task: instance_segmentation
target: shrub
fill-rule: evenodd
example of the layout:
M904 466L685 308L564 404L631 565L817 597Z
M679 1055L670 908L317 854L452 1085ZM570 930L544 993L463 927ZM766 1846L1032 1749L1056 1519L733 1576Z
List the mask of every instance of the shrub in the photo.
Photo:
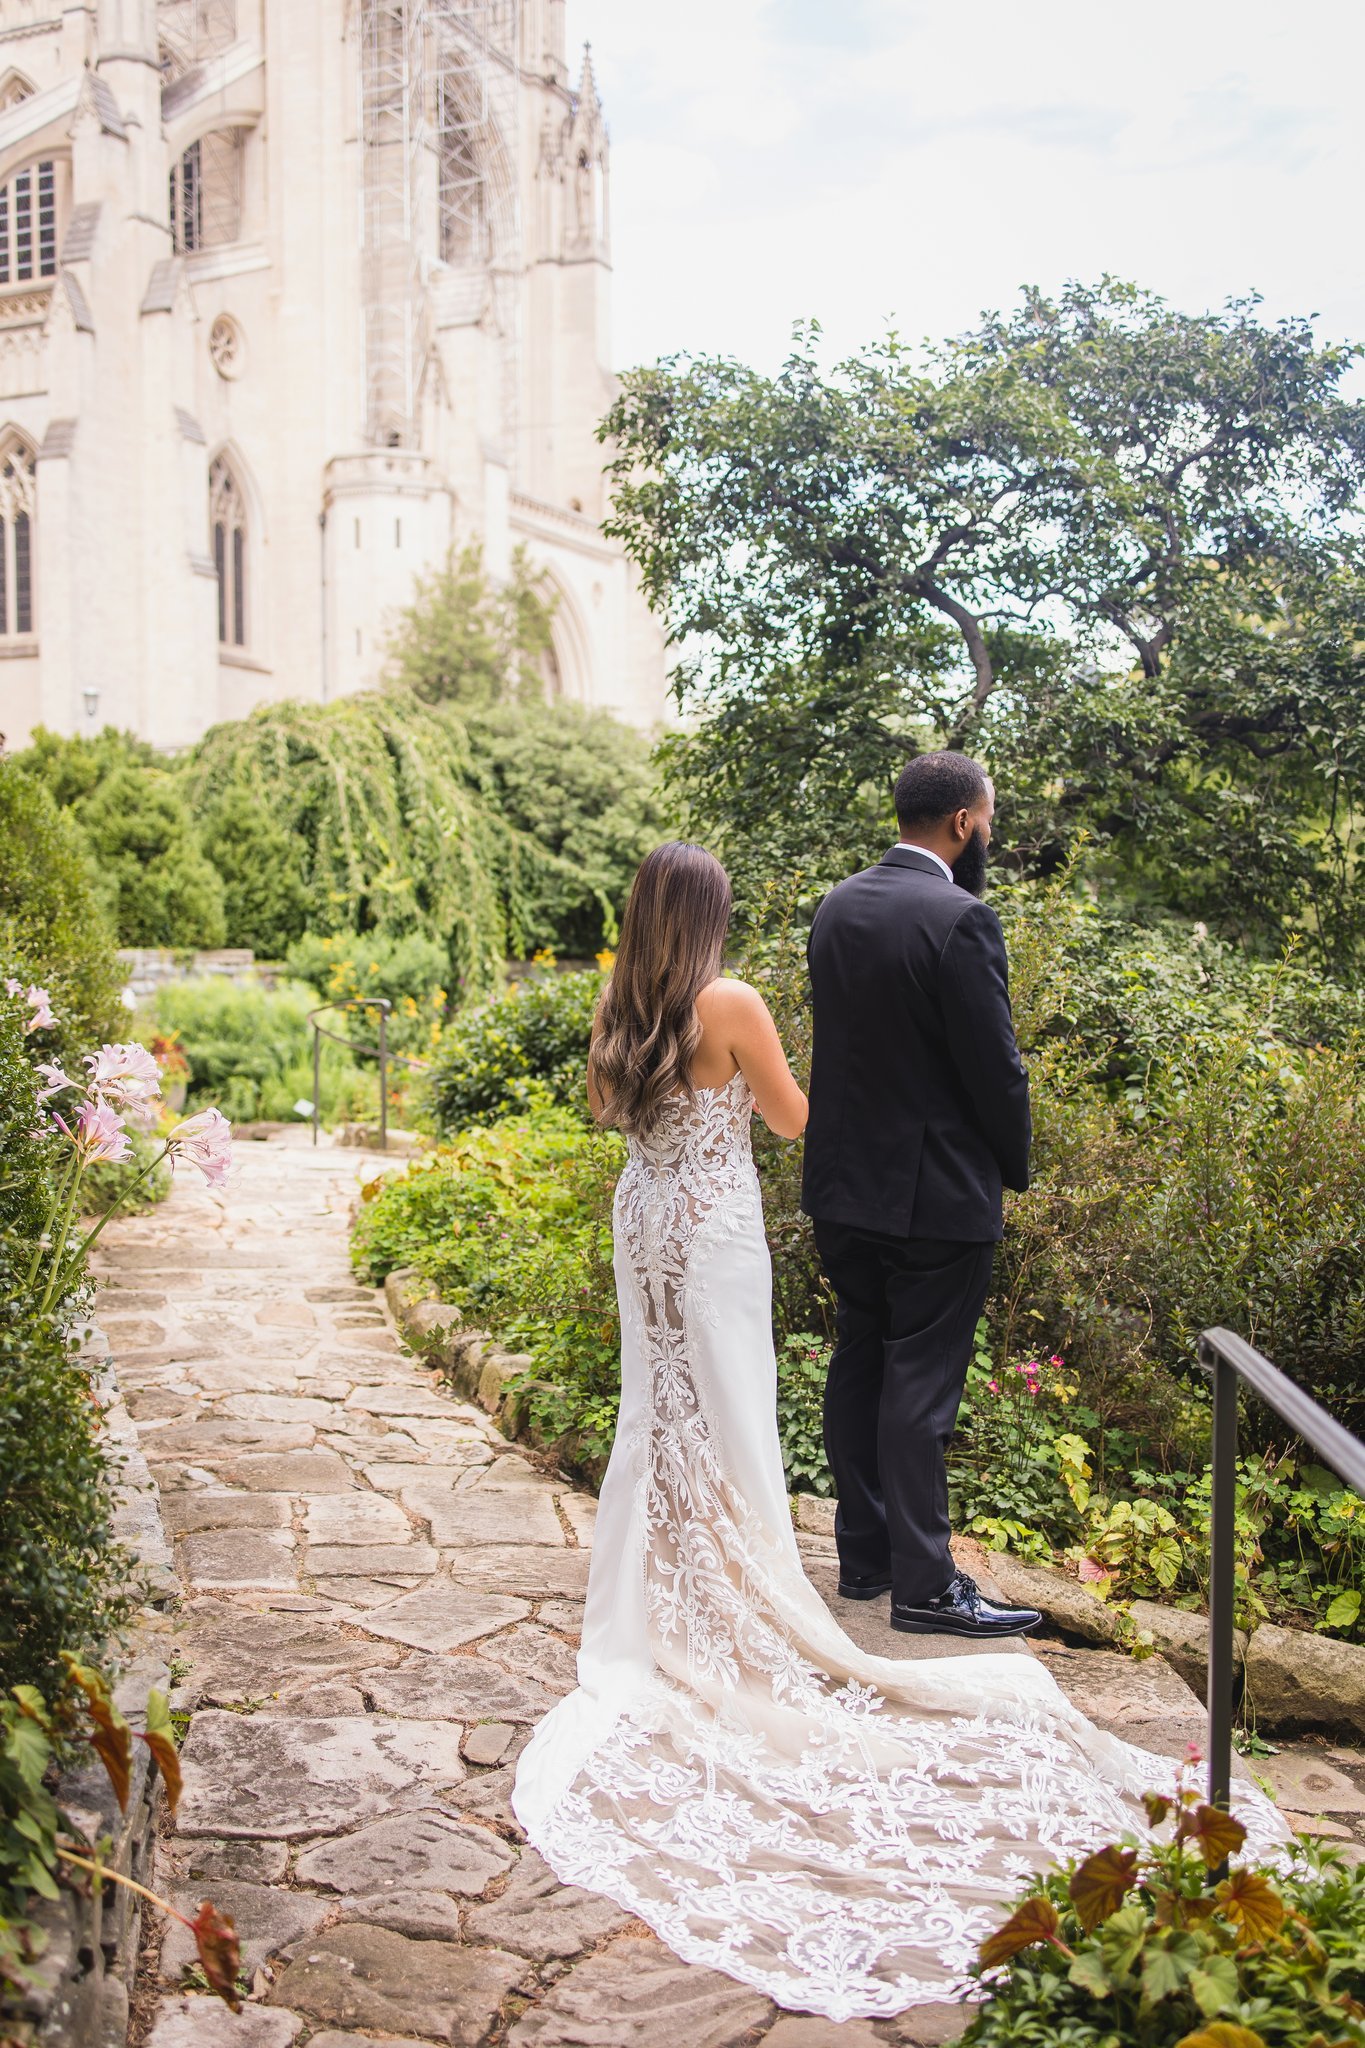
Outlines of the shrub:
M646 853L667 834L666 815L647 741L607 712L570 705L529 702L498 704L469 714L467 721L472 756L486 791L503 817L556 858L520 878L518 905L524 944L582 957L616 941L619 920L636 869Z
M832 1347L807 1332L788 1335L777 1350L777 1418L784 1465L790 1493L807 1492L826 1497L834 1494L834 1481L826 1462L823 1441L823 1395Z
M311 901L304 877L304 843L282 823L261 794L241 784L226 788L203 819L203 845L222 883L226 945L251 948L261 959L279 960L306 929Z
M45 1222L53 1190L52 1149L39 1132L42 1120L36 1078L21 1021L28 1011L5 995L0 980L0 1232L8 1233L17 1245L32 1247Z
M111 930L94 896L79 835L41 784L23 771L14 758L0 754L0 979L9 976L49 987L58 1021L56 1030L41 1041L52 1055L75 1056L97 1038L114 1035L119 986Z
M397 936L372 933L305 934L290 947L286 963L289 975L316 988L323 1000L334 1001L361 995L384 998L392 1004L388 1027L389 1045L416 1056L428 1057L440 1039L448 998L444 983L449 963L444 947L418 931ZM358 1016L354 1034L373 1043L376 1021L372 1013L362 1025ZM346 1030L344 1021L333 1019L334 1028Z
M175 1032L193 1073L186 1110L217 1106L231 1121L292 1120L299 1101L311 1101L313 1089L312 1034L306 1018L318 1001L312 989L285 981L272 988L217 976L165 984L154 997L154 1015L159 1029ZM321 1112L327 1122L374 1113L378 1087L373 1072L363 1072L344 1048L324 1040L321 1067Z
M34 1316L23 1291L24 1248L8 1235L0 1240L0 1469L6 1477L0 1492L0 1693L17 1684L33 1684L50 1696L60 1682L59 1652L97 1650L129 1619L141 1596L132 1582L132 1560L112 1536L112 1484L92 1381L55 1318Z
M165 769L131 765L113 769L73 811L88 846L121 945L153 947L217 947L223 945L226 931L222 883L202 851L191 814L177 780Z
M589 1434L589 1451L609 1444L619 1396L619 1332L611 1266L611 1199L624 1148L614 1134L595 1132L565 1110L542 1104L533 1114L474 1129L399 1174L371 1183L353 1234L352 1256L359 1273L374 1283L399 1265L414 1265L471 1321L490 1328L532 1357L532 1376L555 1382L556 1394L540 1397L537 1415L555 1433L573 1426Z
M501 997L459 1016L444 1034L436 1053L428 1086L431 1109L441 1129L453 1133L545 1098L587 1114L585 1072L592 1025L603 984L602 974L588 970L561 975L549 972L512 984Z
M1234 1818L1201 1802L1181 1777L1175 1799L1148 1793L1144 1800L1155 1827L1175 1818L1170 1839L1139 1848L1115 1844L1032 1884L1009 1921L980 1947L989 1996L962 2036L963 2048L1120 2048L1343 2048L1365 2043L1365 1871L1346 1865L1332 1849L1296 1849L1287 1869L1240 1864L1209 1890L1209 1872L1240 1847L1244 1831Z

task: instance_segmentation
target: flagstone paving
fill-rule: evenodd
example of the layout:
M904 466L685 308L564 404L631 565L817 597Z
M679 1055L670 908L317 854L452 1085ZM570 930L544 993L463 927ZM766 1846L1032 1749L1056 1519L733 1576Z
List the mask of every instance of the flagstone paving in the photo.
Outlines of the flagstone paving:
M182 1976L191 1955L177 1933L163 1944L150 2048L367 2048L371 2042L443 2042L473 2048L728 2048L931 2043L957 2038L961 2010L935 2007L874 2025L797 2019L717 1973L684 1964L612 1903L558 1883L518 1831L508 1801L515 1759L546 1706L571 1688L596 1504L505 1442L480 1410L460 1403L397 1343L376 1292L351 1280L345 1239L357 1182L381 1163L291 1135L265 1144L240 1143L229 1188L215 1197L182 1181L160 1211L111 1226L100 1246L101 1322L160 1494L185 1596L165 1626L178 1708L192 1715L182 1755L185 1789L175 1830L164 1842L158 1876L178 1904L210 1895L235 1916L252 1998L237 2021ZM1102 1722L1170 1754L1200 1730L1194 1698L1166 1667L1057 1649L1049 1654L1060 1681ZM860 1638L893 1654L941 1652L941 1640L892 1637L880 1613L853 1611ZM1325 1765L1299 1774L1305 1800L1326 1787L1355 1821L1353 1780ZM834 1566L828 1538L801 1536L812 1576L828 1592Z

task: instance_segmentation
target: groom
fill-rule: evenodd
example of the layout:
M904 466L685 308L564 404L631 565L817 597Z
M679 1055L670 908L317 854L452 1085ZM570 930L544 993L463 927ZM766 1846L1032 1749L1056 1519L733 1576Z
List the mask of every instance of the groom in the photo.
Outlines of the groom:
M1001 1185L1026 1189L1031 1132L1028 1086L1011 1022L1005 943L996 914L981 902L994 806L994 788L980 765L963 755L944 751L913 758L895 785L900 838L879 863L835 887L815 913L808 950L814 1009L814 1045L802 1195L823 1265L837 1295L837 1340L825 1395L825 1445L838 1493L837 1535L842 1596L867 1600L890 1590L893 1628L985 1638L1015 1634L1038 1625L1037 1611L993 1605L951 1560L945 1460L1001 1229Z

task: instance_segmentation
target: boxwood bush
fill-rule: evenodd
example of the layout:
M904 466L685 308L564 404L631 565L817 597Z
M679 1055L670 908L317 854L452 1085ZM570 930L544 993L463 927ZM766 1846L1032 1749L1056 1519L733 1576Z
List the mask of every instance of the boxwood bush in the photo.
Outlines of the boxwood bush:
M546 1099L586 1115L585 1074L592 1024L605 979L600 972L584 970L563 974L546 971L512 984L500 997L463 1013L448 1027L437 1050L428 1084L429 1112L441 1129L451 1134Z
M99 1412L89 1374L56 1317L33 1315L22 1286L26 1247L11 1233L0 1238L0 1473L0 1692L26 1682L53 1698L61 1682L60 1651L101 1652L140 1604L132 1560L112 1534L113 1482L100 1435Z
M112 933L97 900L79 833L42 784L26 774L13 758L0 753L0 981L9 976L50 988L58 1028L42 1040L47 1056L77 1056L99 1038L116 1036L119 980Z

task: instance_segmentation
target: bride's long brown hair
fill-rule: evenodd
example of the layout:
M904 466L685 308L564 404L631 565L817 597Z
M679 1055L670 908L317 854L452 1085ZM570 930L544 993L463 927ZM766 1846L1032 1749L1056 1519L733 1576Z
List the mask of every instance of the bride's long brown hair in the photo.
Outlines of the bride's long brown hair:
M635 1136L648 1135L666 1097L682 1089L692 1095L690 1072L702 1031L695 1008L697 994L720 974L731 911L731 887L724 868L705 848L686 842L668 842L651 851L637 872L623 921L613 972L600 1004L590 1059L590 1075L603 1103L599 1120Z

